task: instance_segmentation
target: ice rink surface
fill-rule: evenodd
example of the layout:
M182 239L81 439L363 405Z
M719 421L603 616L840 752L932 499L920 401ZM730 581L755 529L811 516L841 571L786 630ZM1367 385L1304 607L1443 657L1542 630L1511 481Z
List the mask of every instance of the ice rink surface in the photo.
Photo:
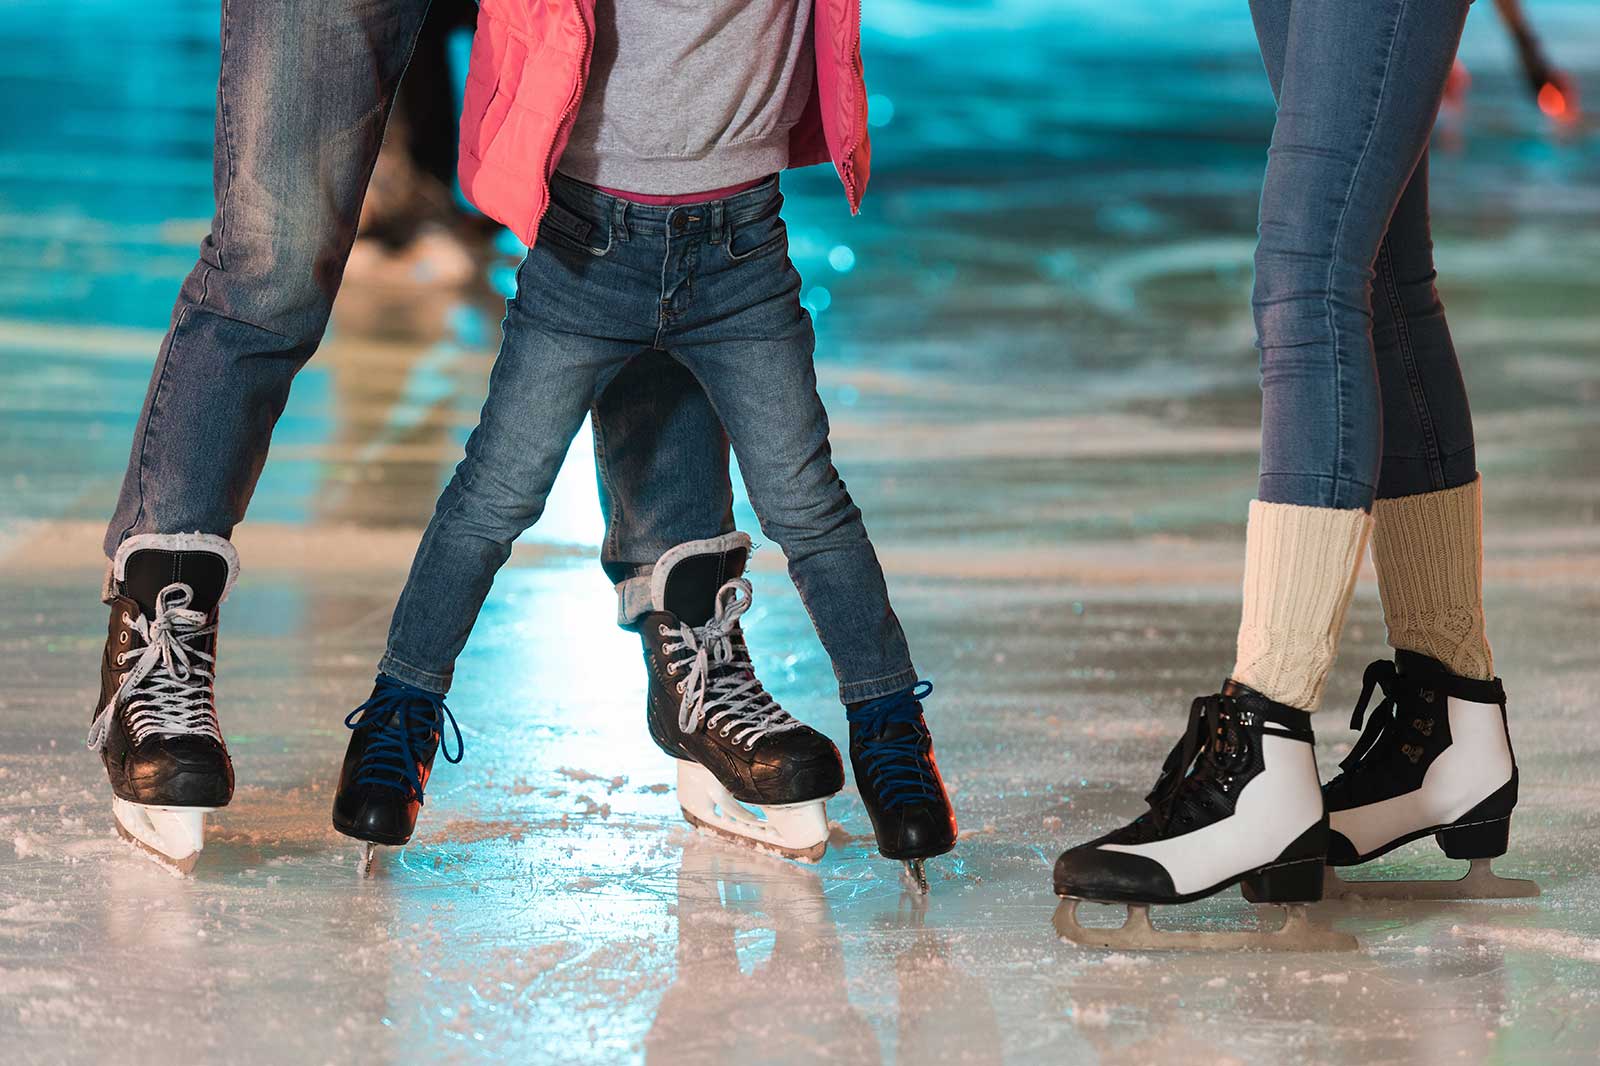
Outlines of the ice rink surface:
M1441 283L1473 396L1485 482L1489 621L1523 778L1505 874L1539 879L1542 898L1496 903L1321 905L1317 916L1362 939L1352 955L1104 954L1057 942L1048 869L1058 851L1134 816L1195 695L1213 690L1231 662L1246 501L1252 496L1257 405L1247 300L1254 200L1271 115L1242 0L1111 11L1088 3L866 4L877 164L866 213L851 221L827 173L787 179L793 248L819 328L819 372L842 470L868 517L920 669L938 685L927 708L964 832L920 907L877 853L852 788L832 802L833 847L815 869L750 854L695 835L678 818L670 767L643 730L643 668L593 558L600 525L582 439L546 517L500 576L449 698L466 737L466 761L437 771L416 839L364 881L328 818L348 710L365 695L415 540L480 404L499 312L492 285L422 286L413 264L368 264L350 276L325 347L302 374L239 543L244 575L223 616L219 701L240 784L191 880L172 877L114 838L104 771L84 746L104 625L99 544L150 365L208 211L215 10L204 4L27 3L0 19L0 872L0 1043L6 1063L1265 1063L1590 1063L1600 1060L1600 744L1595 727L1600 621L1600 158L1593 135L1552 139L1520 89L1489 4L1475 11L1464 54L1475 76L1466 114L1452 117L1433 165ZM773 546L756 553L756 606L745 619L761 676L791 711L843 741L832 676ZM1325 775L1349 748L1346 714L1384 635L1369 571L1317 726ZM1600 93L1600 17L1588 3L1532 3L1558 58ZM1232 893L1165 918L1194 929L1250 922L1252 908ZM1424 841L1382 863L1387 875L1448 876L1458 868Z

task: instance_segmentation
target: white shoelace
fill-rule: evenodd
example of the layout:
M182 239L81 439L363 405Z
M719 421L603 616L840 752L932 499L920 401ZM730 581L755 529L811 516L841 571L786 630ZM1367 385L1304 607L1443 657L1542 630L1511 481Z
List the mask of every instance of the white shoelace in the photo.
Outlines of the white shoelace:
M90 750L102 751L114 715L120 707L127 712L127 726L136 744L153 735L202 735L223 743L212 696L215 658L190 644L217 631L204 612L188 608L194 596L192 587L179 581L163 588L157 598L155 619L122 617L123 624L131 626L146 643L119 653L116 658L118 668L136 656L134 667L123 674L116 692L92 723L87 742Z
M677 687L680 694L679 727L685 733L720 727L721 734L750 749L763 737L802 726L790 716L762 686L749 659L732 640L739 619L751 605L752 588L748 581L736 577L718 589L712 618L702 627L679 626L678 641L662 645L668 655L680 650L693 651L693 659L678 659L667 666L670 675L687 666L687 674ZM662 625L662 636L673 632Z

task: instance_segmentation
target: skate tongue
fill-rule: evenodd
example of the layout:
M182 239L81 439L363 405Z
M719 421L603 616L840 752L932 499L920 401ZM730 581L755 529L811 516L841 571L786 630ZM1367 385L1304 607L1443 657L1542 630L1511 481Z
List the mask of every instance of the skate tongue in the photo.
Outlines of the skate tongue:
M726 582L743 574L747 560L749 548L741 546L727 551L693 555L672 562L666 577L661 603L657 607L674 615L681 623L696 628L703 627L713 616L719 591Z
M156 549L135 550L127 559L120 587L123 594L135 600L145 616L153 618L161 590L177 581L193 588L193 599L189 607L209 615L215 610L225 589L228 575L228 561L219 554L208 551L183 551Z

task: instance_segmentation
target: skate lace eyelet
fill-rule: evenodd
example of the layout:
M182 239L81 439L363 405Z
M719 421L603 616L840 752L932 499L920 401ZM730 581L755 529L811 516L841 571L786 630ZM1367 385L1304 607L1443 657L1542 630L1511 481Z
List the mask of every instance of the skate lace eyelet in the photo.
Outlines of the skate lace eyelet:
M684 682L678 682L675 687L678 694L681 695L684 693L686 686Z
M120 616L120 620L123 625L132 626L133 622L129 615L124 611Z
M664 637L669 635L670 631L666 625L662 624L658 624L658 635Z
M125 645L129 643L129 634L125 631L121 631L118 636L118 640L119 644Z
M667 663L667 673L671 676L677 675L679 663L675 661ZM681 686L679 686L681 691Z

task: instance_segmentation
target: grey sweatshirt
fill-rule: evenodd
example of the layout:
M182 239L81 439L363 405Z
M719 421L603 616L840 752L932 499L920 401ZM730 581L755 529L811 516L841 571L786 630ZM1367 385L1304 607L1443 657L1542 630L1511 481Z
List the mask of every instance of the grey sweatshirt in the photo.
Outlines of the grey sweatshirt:
M815 73L810 26L811 0L595 0L596 30L586 91L558 169L570 177L596 185L649 195L670 195L708 191L762 178L787 167L789 131L798 121L811 94Z

